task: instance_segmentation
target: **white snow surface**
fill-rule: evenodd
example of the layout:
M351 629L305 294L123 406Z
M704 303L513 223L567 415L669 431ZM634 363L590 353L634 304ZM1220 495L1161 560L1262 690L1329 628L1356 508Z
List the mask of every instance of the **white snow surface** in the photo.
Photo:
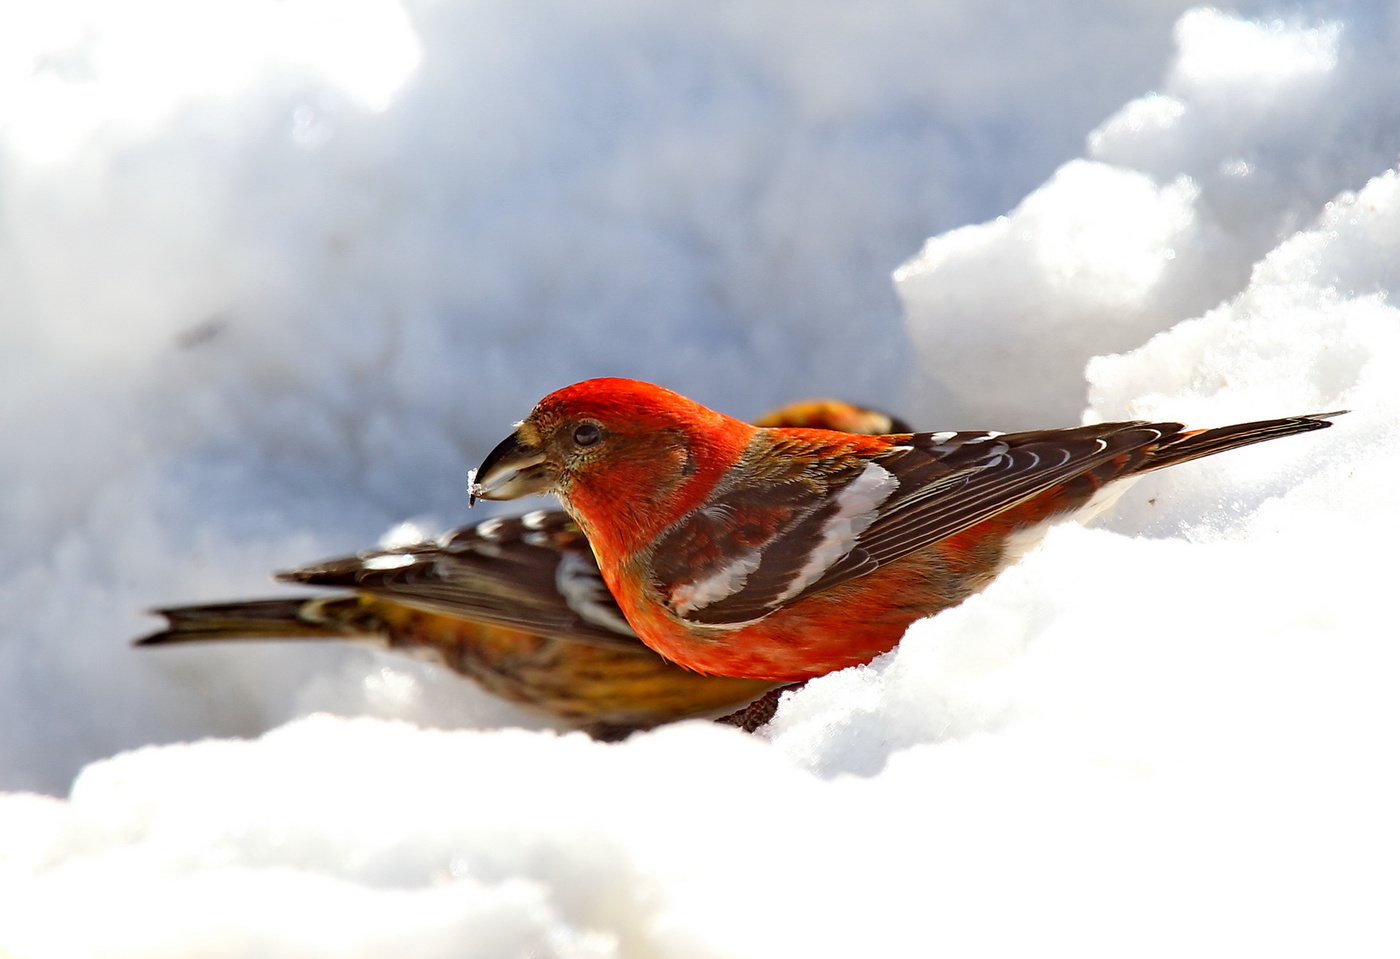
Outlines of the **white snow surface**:
M0 743L0 956L573 957L1383 955L1400 950L1393 910L1400 899L1400 636L1389 607L1400 526L1400 312L1389 302L1400 281L1400 4L1335 0L1213 10L1172 3L721 3L253 0L61 2L0 7ZM926 429L1046 427L1137 416L1210 424L1348 408L1335 427L1147 476L1092 528L1062 527L981 595L913 629L895 653L808 684L757 737L695 721L607 745L555 731L435 668L352 647L273 644L134 651L150 606L276 594L267 571L365 547L386 530L465 522L465 472L549 389L596 374L649 377L741 416L796 397L831 393L896 409Z

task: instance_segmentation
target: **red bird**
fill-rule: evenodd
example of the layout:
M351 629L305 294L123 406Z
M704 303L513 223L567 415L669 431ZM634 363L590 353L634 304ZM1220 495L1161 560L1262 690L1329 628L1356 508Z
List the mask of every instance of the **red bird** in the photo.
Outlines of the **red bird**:
M472 479L472 497L501 500L542 493L555 493L591 542L605 580L638 635L662 655L697 672L780 681L804 679L863 662L896 646L911 622L962 602L1014 561L1054 522L1086 508L1104 486L1145 472L1280 436L1326 428L1334 412L1188 431L1179 423L1125 422L1023 433L943 432L870 436L816 429L754 427L647 382L609 378L581 382L548 395L488 457Z

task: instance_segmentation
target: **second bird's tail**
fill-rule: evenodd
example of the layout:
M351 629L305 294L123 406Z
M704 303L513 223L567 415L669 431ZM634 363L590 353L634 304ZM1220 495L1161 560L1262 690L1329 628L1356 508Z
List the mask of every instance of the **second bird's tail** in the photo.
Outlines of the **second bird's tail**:
M344 639L376 633L356 597L337 597L276 599L158 609L153 611L167 619L167 628L136 641L135 645L154 645L204 641L278 639Z

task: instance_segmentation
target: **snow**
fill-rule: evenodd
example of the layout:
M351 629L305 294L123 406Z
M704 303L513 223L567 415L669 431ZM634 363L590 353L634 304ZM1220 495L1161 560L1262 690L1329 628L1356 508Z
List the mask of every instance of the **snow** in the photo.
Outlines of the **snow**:
M1400 509L1393 490L1400 436L1400 175L1400 7L1366 1L1193 10L1182 4L784 4L265 2L71 2L0 9L0 608L0 954L31 956L838 956L899 954L1360 955L1395 952L1400 651L1387 602ZM266 572L468 519L465 474L544 392L590 375L649 377L739 415L822 392L889 406L929 429L1043 427L1134 416L1213 424L1347 408L1335 426L1143 478L1092 528L1062 527L978 597L912 629L897 652L808 684L759 736L688 722L608 746L561 734L429 666L354 647L283 645L131 650L152 605L277 594Z

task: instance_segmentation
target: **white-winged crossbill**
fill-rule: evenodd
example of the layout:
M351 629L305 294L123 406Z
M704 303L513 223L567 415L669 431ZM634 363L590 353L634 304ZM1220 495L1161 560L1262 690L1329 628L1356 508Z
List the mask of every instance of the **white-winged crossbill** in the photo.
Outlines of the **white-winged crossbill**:
M1325 428L1334 414L1317 414L1193 431L1177 423L1124 422L1032 432L937 432L871 436L804 428L757 428L652 384L613 378L586 381L551 393L487 458L471 480L474 498L506 499L537 493L555 493L589 538L606 581L638 635L665 657L701 673L782 681L801 680L867 661L897 644L911 622L955 605L983 587L1038 539L1048 524L1086 509L1105 486L1142 473L1272 438Z
M750 729L770 716L777 697L762 698L775 684L764 680L701 675L668 662L638 640L603 581L588 542L567 514L553 509L493 520L449 532L433 541L368 552L277 574L285 582L350 590L327 596L262 600L161 609L169 628L138 641L145 646L213 640L302 639L358 640L436 660L502 698L582 728L604 740L679 719L736 714L723 720ZM886 432L908 428L887 414L835 400L811 400L784 406L758 422Z

